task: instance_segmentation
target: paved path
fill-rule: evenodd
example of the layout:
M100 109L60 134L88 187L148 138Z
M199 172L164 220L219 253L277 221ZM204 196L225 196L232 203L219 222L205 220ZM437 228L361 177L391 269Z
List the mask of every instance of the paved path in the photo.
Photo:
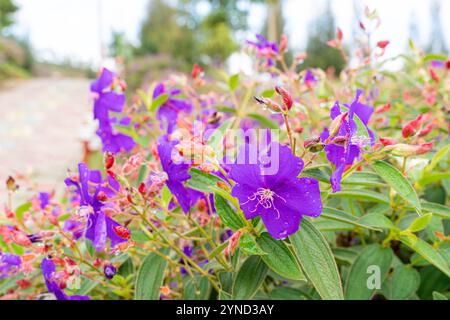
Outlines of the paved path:
M89 88L89 80L73 78L38 78L10 83L0 89L0 209L5 199L5 181L8 175L25 174L31 178L37 189L46 190L61 189L68 168L75 168L82 156L81 130L89 122L91 106ZM19 198L24 196L23 189ZM33 191L28 190L28 195Z

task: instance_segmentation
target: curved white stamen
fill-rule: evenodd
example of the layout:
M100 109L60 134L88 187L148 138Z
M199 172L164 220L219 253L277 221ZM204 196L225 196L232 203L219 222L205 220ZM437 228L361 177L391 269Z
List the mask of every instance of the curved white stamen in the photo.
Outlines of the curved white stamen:
M253 195L249 196L247 201L241 204L243 205L247 203L252 202L256 200L257 202L253 210L249 211L252 212L252 213L256 211L259 205L263 206L264 209L269 209L273 207L277 214L277 219L281 218L280 217L280 213L278 209L276 208L274 203L275 197L277 197L284 201L286 204L286 200L271 190L266 188L258 188L256 192Z

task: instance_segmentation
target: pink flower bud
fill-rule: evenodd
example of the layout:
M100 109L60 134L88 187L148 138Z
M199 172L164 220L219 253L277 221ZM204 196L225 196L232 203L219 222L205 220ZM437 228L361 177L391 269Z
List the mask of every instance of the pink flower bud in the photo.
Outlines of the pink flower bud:
M277 93L281 96L284 104L287 110L289 110L291 109L293 104L293 100L291 95L287 90L282 87L278 86L276 86L275 89Z

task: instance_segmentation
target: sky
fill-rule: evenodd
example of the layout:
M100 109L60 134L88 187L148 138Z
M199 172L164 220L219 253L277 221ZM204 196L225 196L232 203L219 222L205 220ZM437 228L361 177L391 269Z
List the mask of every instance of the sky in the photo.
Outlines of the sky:
M15 34L28 37L40 60L61 61L68 58L71 62L89 64L96 67L100 63L101 51L100 38L104 43L108 43L113 30L123 32L131 42L137 44L139 31L149 0L38 0L15 0L20 7L20 11L16 14L16 24L10 31ZM430 0L358 0L362 6L367 5L371 8L377 8L383 24L374 36L382 40L390 40L391 44L387 54L393 56L403 52L407 45L410 21L416 19L421 40L425 44L430 31L431 23L429 5ZM325 3L325 0L284 0L284 14L291 45L300 50L304 47L307 37L309 23L315 16L319 15ZM359 23L354 17L354 8L352 0L333 0L331 4L336 17L337 25L343 29L345 39L351 36L352 25ZM241 35L241 42L252 33L260 31L265 19L265 7L260 5L252 5L250 10L249 21L251 32ZM450 1L443 0L441 10L441 22L449 44L450 38L450 28L450 19L444 19L450 15Z

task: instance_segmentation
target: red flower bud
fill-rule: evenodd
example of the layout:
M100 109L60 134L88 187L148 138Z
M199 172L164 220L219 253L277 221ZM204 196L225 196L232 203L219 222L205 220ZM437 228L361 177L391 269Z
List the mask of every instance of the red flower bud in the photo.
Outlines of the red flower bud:
M429 70L430 77L434 80L432 81L439 82L440 80L440 79L436 72L430 67Z
M9 191L16 191L19 187L16 183L14 178L10 176L9 176L7 180L6 181L6 186Z
M276 86L275 89L277 93L281 96L284 104L288 111L289 110L291 109L293 104L293 100L291 95L287 90L282 87L278 86Z
M258 103L263 105L269 109L275 112L281 112L282 109L281 108L276 102L271 99L262 97L258 97L254 96L254 98Z
M106 201L108 198L106 194L102 191L100 191L97 195L97 200L98 200L102 202Z
M105 157L105 169L108 170L112 168L115 162L115 160L114 156L110 153L108 152Z
M391 109L391 105L392 104L388 103L384 105L376 108L375 112L376 114L380 114L386 112Z
M423 128L423 129L419 131L418 135L419 137L423 137L429 134L433 129L436 126L435 123L429 123L428 125Z
M396 139L390 138L385 138L381 137L379 138L380 142L384 145L383 146L393 145L398 143Z
M340 128L343 123L348 115L348 112L345 112L336 117L332 122L329 129L329 133L330 137L332 137L336 136L339 131Z
M120 237L124 239L130 239L130 231L126 228L120 225L116 226L113 226L113 229L116 234Z
M141 195L145 195L146 191L146 187L145 183L141 182L138 188L138 190Z
M386 40L385 41L381 41L377 42L377 47L382 48L380 49L385 49L386 47L390 42Z
M197 64L194 64L193 67L191 75L193 79L196 79L203 75L204 69Z
M362 30L365 30L365 26L360 20L359 25Z
M342 30L338 27L336 31L337 35L337 39L340 41L342 41L343 37L343 34Z

